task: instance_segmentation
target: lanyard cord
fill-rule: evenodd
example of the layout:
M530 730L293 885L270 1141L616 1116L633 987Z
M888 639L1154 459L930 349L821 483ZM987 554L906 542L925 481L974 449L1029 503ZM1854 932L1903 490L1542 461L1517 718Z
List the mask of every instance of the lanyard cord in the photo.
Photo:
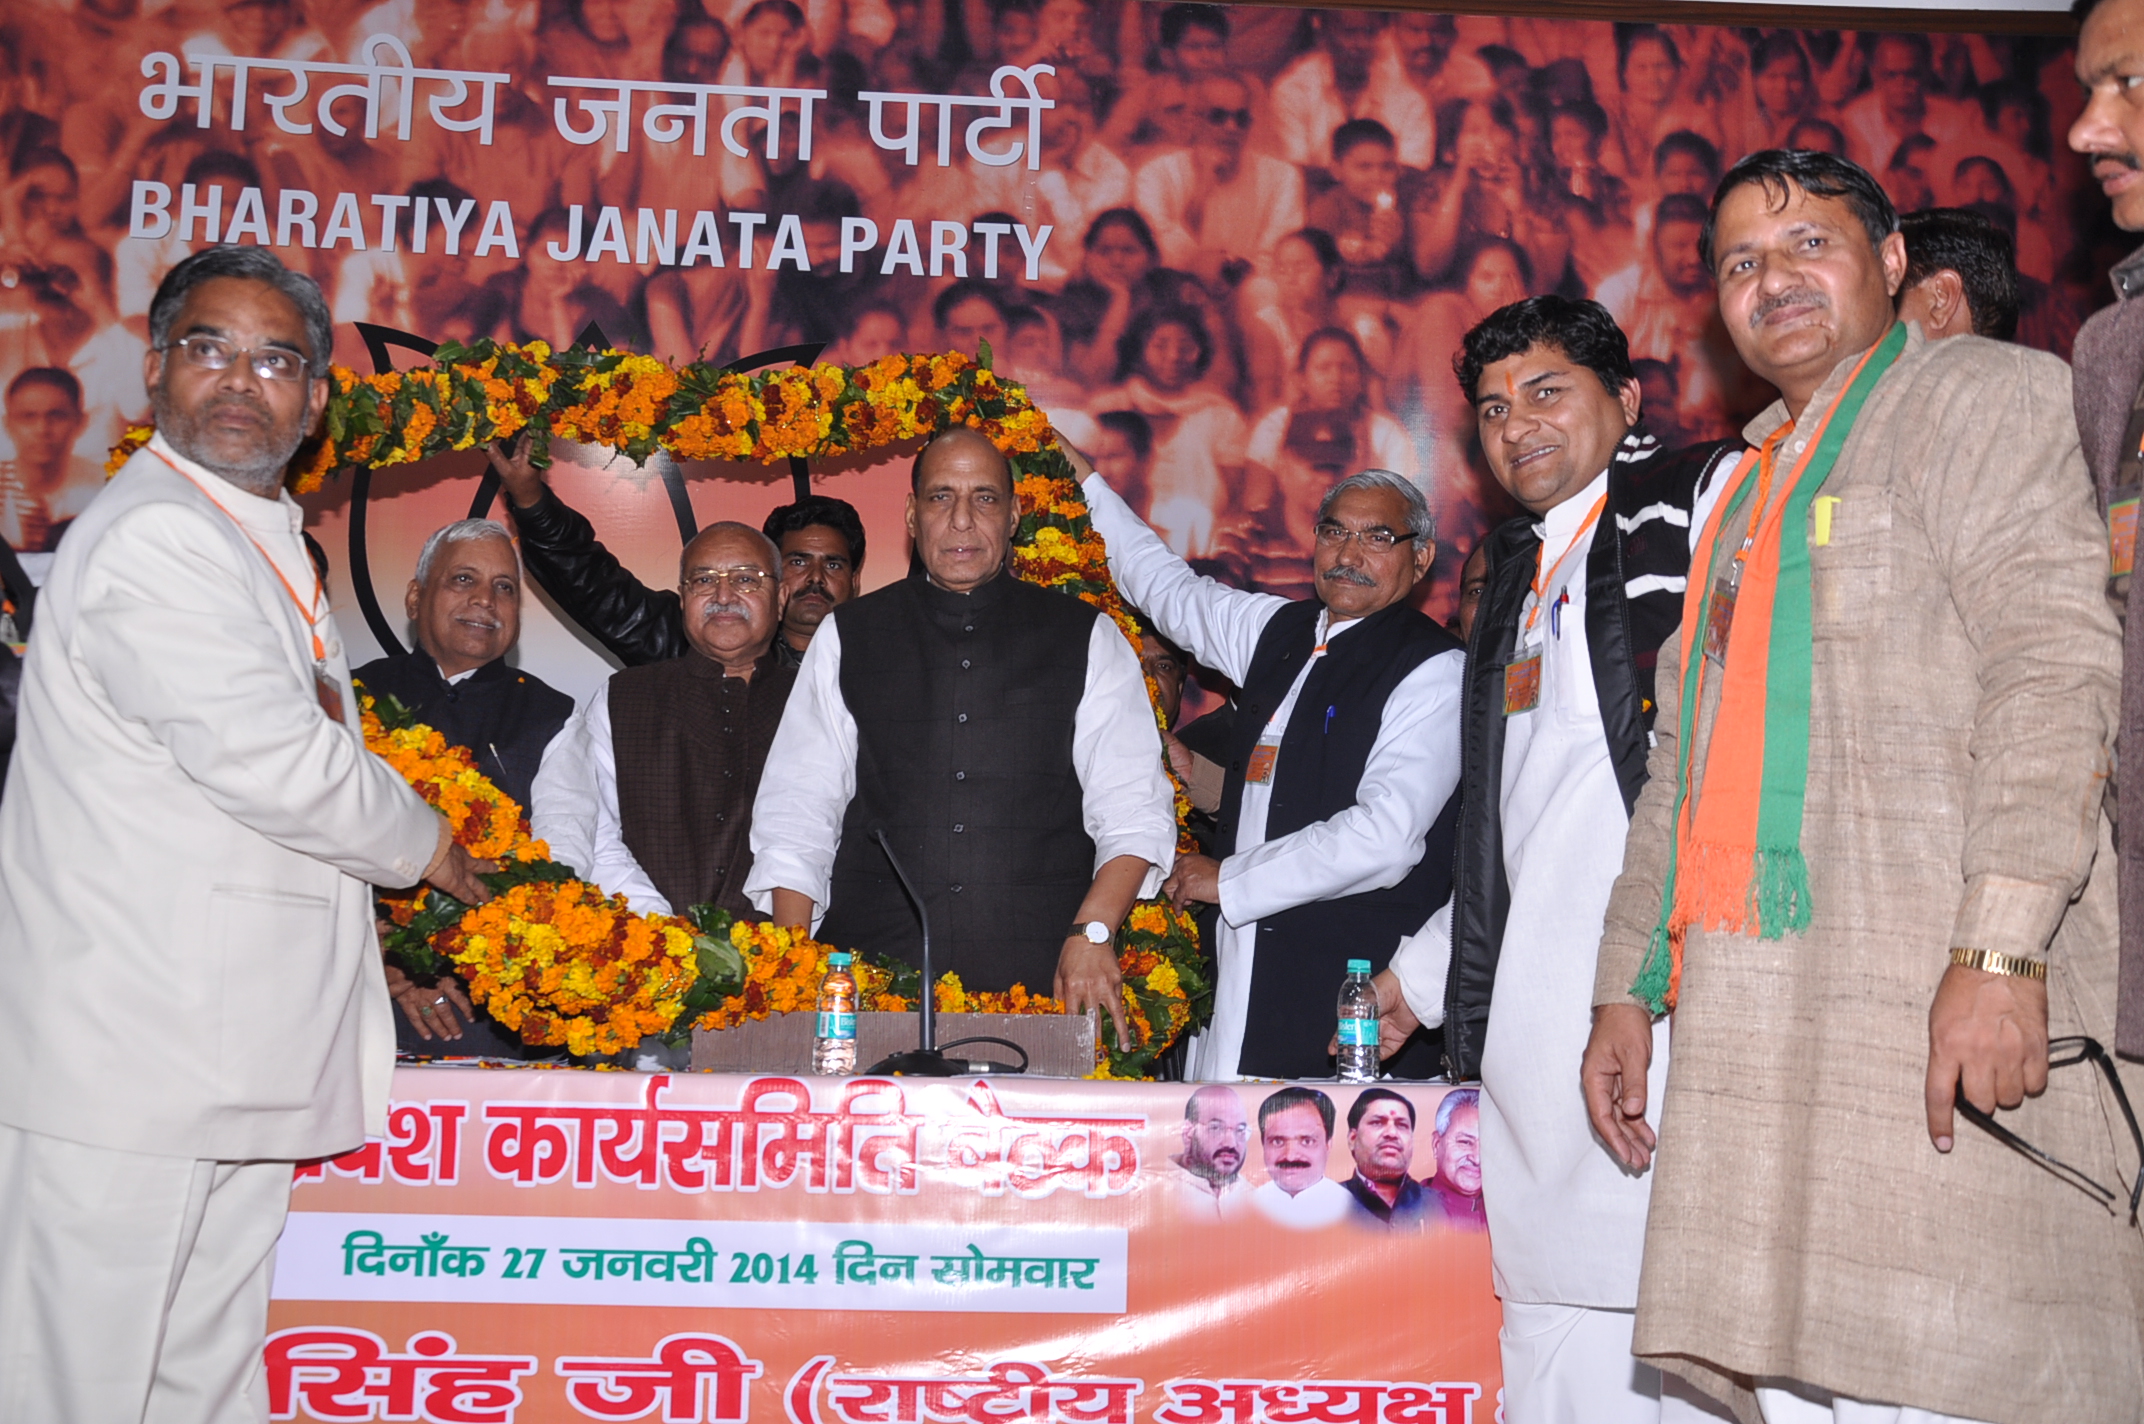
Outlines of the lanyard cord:
M1739 570L1753 547L1767 508L1772 482L1776 469L1777 447L1792 427L1783 425L1765 440L1758 455L1758 484L1745 535L1733 558L1735 584L1739 585Z
M262 557L307 625L316 664L326 664L327 650L319 631L320 618L313 610L318 608L323 600L324 586L316 566L312 603L308 605L302 600L273 557L236 516L213 492L159 451L152 451L176 472L186 478L226 516Z
M1540 614L1545 586L1553 580L1562 566L1603 513L1608 496L1605 490L1596 501L1565 549L1543 574L1541 566L1545 550L1545 543L1537 547L1536 573L1531 588L1534 602L1525 622L1523 635L1531 633Z

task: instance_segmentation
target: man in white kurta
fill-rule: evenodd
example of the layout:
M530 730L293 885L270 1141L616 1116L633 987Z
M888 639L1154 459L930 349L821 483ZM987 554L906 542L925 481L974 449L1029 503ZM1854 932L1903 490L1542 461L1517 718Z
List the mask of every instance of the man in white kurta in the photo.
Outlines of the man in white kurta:
M28 1424L237 1424L267 1417L261 1361L272 1253L287 1208L293 1161L340 1153L383 1131L394 1036L367 881L402 887L427 877L457 898L489 898L445 822L361 741L347 662L281 473L327 397L328 312L316 288L261 249L213 248L175 267L156 298L146 373L161 434L130 460L69 533L44 588L21 691L20 730L0 818L0 1175L0 1419Z
M1396 887L1423 861L1426 839L1458 783L1458 701L1464 655L1453 647L1424 658L1391 690L1351 804L1330 816L1269 839L1266 816L1276 782L1243 772L1233 851L1185 895L1218 904L1217 987L1212 1023L1193 1044L1188 1077L1209 1081L1235 1079L1243 1065L1262 919L1302 907ZM1124 596L1164 635L1241 687L1246 683L1269 623L1292 604L1279 596L1234 589L1195 574L1098 476L1083 480L1095 528L1107 542L1111 572ZM1390 584L1371 593L1352 581L1317 580L1328 607L1319 609L1313 647L1259 735L1262 743L1282 747L1298 699L1322 660L1368 618L1400 602L1433 558L1420 492L1399 476L1372 471L1383 478L1329 495L1320 522L1330 522L1342 499L1367 500L1357 523L1395 523L1407 535L1411 509L1422 509L1414 534L1378 557L1413 562L1374 570ZM1318 997L1299 1005L1320 1048L1330 1035L1340 978L1336 973ZM1254 1061L1249 1070L1267 1075L1325 1076L1330 1059L1310 1062L1295 1054L1275 1065ZM1355 559L1348 539L1331 558Z
M1326 1174L1336 1117L1332 1100L1319 1090L1290 1086L1279 1089L1264 1100L1259 1109L1261 1155L1269 1179L1251 1192L1249 1200L1269 1221L1297 1230L1317 1230L1351 1219L1358 1209L1348 1190Z
M1495 754L1491 733L1501 725L1500 778L1469 768L1464 794L1489 801L1462 816L1455 899L1394 957L1397 1026L1446 1019L1454 919L1461 923L1460 985L1494 972L1490 1000L1465 1018L1470 1029L1487 1008L1486 1035L1447 1042L1461 1074L1479 1058L1482 1191L1504 1324L1505 1419L1512 1424L1652 1424L1663 1416L1660 1374L1629 1354L1650 1178L1628 1173L1594 1140L1573 1070L1590 1032L1593 973L1607 899L1621 866L1628 815L1613 724L1642 762L1646 689L1636 672L1647 629L1673 626L1632 602L1648 595L1680 597L1690 479L1658 478L1669 459L1648 439L1628 435L1639 401L1624 336L1598 304L1543 297L1499 310L1468 335L1463 370L1493 473L1529 514L1490 535L1488 583L1477 615L1467 738L1470 757ZM1508 896L1499 942L1480 886L1495 846ZM1666 1020L1655 1027L1654 1104L1667 1070ZM1594 630L1613 625L1621 642L1597 649ZM1467 927L1478 923L1492 953L1481 956ZM1605 721L1603 701L1622 701Z

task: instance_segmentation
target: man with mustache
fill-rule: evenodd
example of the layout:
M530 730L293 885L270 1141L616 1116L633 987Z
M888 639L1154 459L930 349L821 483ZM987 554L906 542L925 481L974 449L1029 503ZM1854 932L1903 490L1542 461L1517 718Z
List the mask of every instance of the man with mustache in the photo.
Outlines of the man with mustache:
M289 461L329 399L330 312L317 286L263 248L217 246L175 265L152 300L144 374L158 430L73 525L44 584L21 690L18 744L0 817L0 970L7 984L0 1069L0 1418L65 1424L266 1418L261 1362L274 1256L297 1162L337 1155L385 1132L394 1043L369 886L429 883L471 903L490 896L447 822L365 747L334 615L300 537L302 513L283 487Z
M509 447L491 446L486 452L507 496L527 570L567 615L629 667L683 656L688 646L678 593L644 586L597 540L590 521L563 502L531 460L525 436ZM795 669L825 616L857 593L865 550L865 530L856 509L846 501L818 494L772 510L761 531L778 545L780 581L786 600L774 653L783 666Z
M1272 1221L1297 1229L1315 1229L1341 1222L1358 1209L1345 1187L1325 1175L1336 1115L1332 1100L1320 1090L1289 1086L1268 1095L1259 1109L1262 1156L1269 1180L1251 1192L1250 1201Z
M1184 1211L1202 1220L1227 1221L1240 1213L1250 1189L1241 1176L1247 1142L1248 1123L1237 1093L1226 1085L1207 1085L1195 1090L1186 1098L1182 1153L1170 1159L1183 1170L1177 1181Z
M1653 747L1605 918L1581 1082L1590 1123L1628 1169L1653 1171L1632 1352L1766 1423L2134 1418L2144 1391L2144 1240L2127 1218L2013 1145L2021 1141L2127 1198L2138 1158L2109 1086L2082 1049L2051 1059L2050 1036L2112 1036L2117 942L2110 826L2102 811L2118 698L2120 640L2104 595L2104 543L2070 413L2068 368L2047 354L1966 334L1931 343L1894 313L1908 258L1889 199L1868 172L1825 153L1765 150L1735 165L1716 193L1703 247L1737 351L1782 397L1744 428L1753 447L1699 505L1680 630L1660 651ZM1655 1019L1672 1009L1673 1049L1657 1131L1648 1119Z
M1629 1359L1649 1181L1626 1173L1589 1132L1571 1064L1584 1049L1604 905L1623 862L1624 828L1643 781L1655 700L1654 659L1681 615L1690 511L1699 489L1741 450L1739 440L1671 454L1636 429L1642 398L1624 335L1603 305L1546 294L1500 308L1466 334L1456 372L1494 478L1526 513L1490 532L1465 689L1461 803L1452 899L1379 975L1386 1041L1397 1044L1418 1021L1442 1025L1449 1076L1484 1083L1464 1119L1470 1158L1491 1177L1492 1259L1503 1316L1501 1343L1508 1424L1552 1424L1585 1403L1587 1424L1653 1424L1664 1415L1659 1372ZM1655 1026L1655 1085L1665 1078L1666 1024ZM1477 1220L1485 1199L1477 1182L1462 1205Z
M586 701L548 752L534 786L533 829L561 860L643 912L678 913L707 902L740 916L757 917L745 893L754 797L797 672L774 653L777 623L788 596L775 575L778 556L771 539L744 524L723 521L700 532L681 553L678 609L688 650L676 659L624 669Z
M1203 1080L1324 1077L1332 1073L1333 1004L1350 958L1366 958L1380 971L1404 937L1416 932L1449 895L1459 762L1459 704L1464 647L1407 601L1435 556L1432 522L1420 489L1391 471L1367 470L1334 483L1318 507L1312 556L1313 597L1297 601L1227 587L1193 572L1076 453L1096 530L1107 542L1111 571L1125 597L1167 637L1242 689L1230 733L1219 822L1219 857L1182 856L1167 888L1176 901L1218 905L1216 997L1212 1024L1193 1044L1189 1076ZM1387 1064L1404 1076L1429 1076L1436 1064L1426 1041Z
M2133 297L2144 291L2144 248L2114 267L2110 275L2118 300L2085 322L2074 343L2076 419L2108 528L2109 596L2125 626L2119 738L2134 764L2144 743L2144 620L2134 617L2137 581L2132 578L2140 497L2144 490L2144 306ZM2082 21L2076 52L2076 73L2088 92L2086 108L2068 133L2070 147L2088 157L2093 175L2111 200L2113 221L2125 231L2144 233L2144 114L2136 102L2136 86L2144 74L2144 0L2082 0L2072 8ZM2122 943L2116 1049L2129 1058L2144 1058L2144 836L2133 834L2118 842Z
M381 657L356 670L356 680L372 697L394 697L421 721L470 753L479 770L526 810L545 751L575 710L571 698L505 661L520 633L522 581L518 557L505 527L491 520L465 519L441 527L423 545L404 601L416 646L406 653ZM403 1013L396 1029L399 1049L434 1052L451 1043L458 1054L527 1057L517 1035L501 1031L473 1007L454 976L443 976L433 988L420 985L389 964L389 989Z
M1129 1044L1114 937L1134 901L1155 889L1173 859L1176 835L1158 731L1132 644L1091 605L1019 580L1006 567L1020 518L1009 462L986 435L957 425L928 442L915 459L906 521L919 567L906 579L838 608L815 636L773 746L753 817L750 897L781 926L811 926L823 941L920 964L924 921L930 925L934 972L954 972L973 990L1047 989L1072 1013L1106 1009L1121 1043ZM879 839L883 835L924 905L914 905Z

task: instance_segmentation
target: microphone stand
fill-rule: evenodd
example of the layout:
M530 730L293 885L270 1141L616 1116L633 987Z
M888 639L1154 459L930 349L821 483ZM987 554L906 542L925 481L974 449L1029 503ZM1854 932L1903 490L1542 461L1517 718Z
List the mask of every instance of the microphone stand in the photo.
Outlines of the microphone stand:
M1025 1072L1029 1056L1019 1045L994 1037L972 1037L958 1040L949 1047L960 1047L970 1043L994 1043L1011 1049L1020 1055L1020 1066L949 1060L936 1042L935 982L927 908L895 854L885 831L881 828L873 834L918 914L922 936L919 1048L912 1051L892 1054L865 1070L868 1075L892 1074L914 1076L949 1077L971 1072L1016 1073Z

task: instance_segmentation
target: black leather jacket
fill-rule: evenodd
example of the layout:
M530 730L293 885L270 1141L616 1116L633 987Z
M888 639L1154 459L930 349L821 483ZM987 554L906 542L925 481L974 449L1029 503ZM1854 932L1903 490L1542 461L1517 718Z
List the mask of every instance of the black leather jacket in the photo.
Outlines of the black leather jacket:
M1634 435L1626 439L1609 471L1608 504L1589 552L1586 570L1585 629L1603 727L1627 814L1644 784L1654 710L1654 669L1659 646L1679 627L1688 559L1689 513L1697 492L1743 449L1740 441L1714 443L1665 454L1650 437ZM1504 678L1536 567L1539 541L1531 515L1500 525L1487 538L1487 579L1472 631L1462 705L1461 813L1455 839L1450 964L1447 976L1444 1054L1447 1071L1455 1081L1478 1078L1510 897L1505 871L1500 817L1505 721L1503 706Z

